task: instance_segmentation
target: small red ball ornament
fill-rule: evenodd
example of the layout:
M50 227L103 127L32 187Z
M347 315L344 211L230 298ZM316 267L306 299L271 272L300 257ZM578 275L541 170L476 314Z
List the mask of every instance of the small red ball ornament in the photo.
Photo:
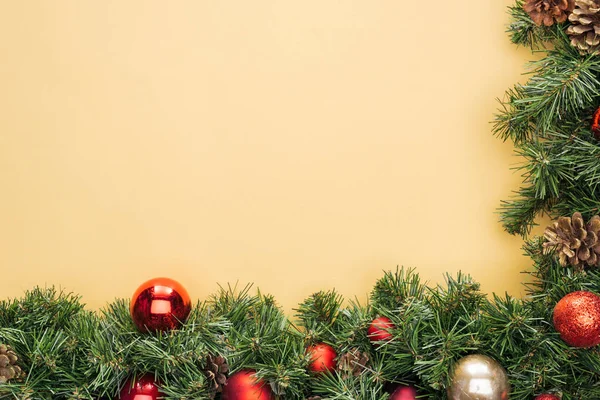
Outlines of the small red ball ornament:
M167 331L179 328L186 320L191 310L191 303L189 295L183 286L176 281L168 278L156 278L143 283L135 292L131 300L130 309L131 316L135 324L140 331L145 332Z
M591 129L593 133L595 138L600 141L600 106L595 112L593 116L592 126Z
M567 294L556 305L553 312L553 321L555 329L559 332L562 339L571 346L581 348L586 348L595 346L600 344L600 296L594 293L587 291L578 291Z
M119 398L121 400L155 400L165 395L160 393L154 379L151 375L145 375L134 381L130 380L129 379L121 391Z
M560 400L562 399L558 396L554 394L551 394L547 393L545 394L541 394L535 397L534 400Z
M412 386L401 385L393 392L389 398L389 400L415 400L417 395L417 393L416 389Z
M319 373L327 371L332 371L336 368L336 364L335 360L337 356L337 354L331 345L323 343L318 343L307 348L307 352L311 357L311 361L309 365L309 370L313 372Z
M274 396L269 386L263 381L254 376L255 371L248 369L237 372L229 377L226 384L223 388L221 400L273 400Z
M369 338L371 342L379 342L386 341L391 339L393 335L388 331L395 327L391 320L386 317L378 317L372 321L367 331Z

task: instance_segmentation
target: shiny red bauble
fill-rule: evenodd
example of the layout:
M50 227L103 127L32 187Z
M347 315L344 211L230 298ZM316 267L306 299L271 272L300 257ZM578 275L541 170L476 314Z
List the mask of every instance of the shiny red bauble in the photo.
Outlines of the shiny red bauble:
M379 342L391 340L393 336L389 331L395 327L391 320L386 317L378 317L372 321L367 331L369 339L373 342Z
M558 395L545 393L547 394L541 394L535 397L534 400L561 400L561 399Z
M230 376L226 384L223 388L221 400L273 400L274 396L269 385L254 376L255 371L248 369L244 370L241 370Z
M155 400L165 395L160 393L154 379L151 375L145 375L133 381L129 380L120 392L119 400Z
M562 399L558 396L554 394L550 394L546 393L547 394L541 394L535 397L534 400L560 400Z
M553 321L555 329L560 333L560 337L568 344L573 347L584 348L592 347L600 344L600 296L594 293L586 291L578 291L567 294L556 305L553 312Z
M416 390L413 386L409 386L401 385L390 395L389 400L415 400L417 395L417 391Z
M336 362L337 354L331 345L323 343L318 343L307 348L307 352L310 356L311 361L308 367L310 371L320 373L320 372L331 371L335 370L336 366Z
M191 311L191 303L189 295L183 286L176 281L168 278L156 278L143 283L135 292L132 298L130 306L130 312L134 323L140 331L145 332L167 331L179 328L185 322Z

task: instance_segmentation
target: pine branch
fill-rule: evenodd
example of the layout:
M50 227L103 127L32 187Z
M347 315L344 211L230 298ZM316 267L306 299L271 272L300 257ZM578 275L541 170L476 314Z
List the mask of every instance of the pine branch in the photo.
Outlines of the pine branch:
M367 374L362 374L357 377L351 377L344 379L338 375L327 374L315 382L315 393L319 395L325 400L384 400L388 398L388 394L384 393L384 389L382 383L377 380L377 375L371 373Z
M296 310L296 316L299 320L299 325L305 333L306 341L308 345L322 341L332 343L335 333L339 328L339 312L344 298L334 290L329 291L321 291L313 294L303 302L299 306Z
M553 217L571 215L576 211L582 212L586 217L590 217L600 211L600 143L593 139L589 130L580 130L568 135L551 131L545 140L522 143L517 150L524 159L524 163L515 169L522 171L523 185L515 199L503 202L500 209L502 223L508 232L526 236L534 225L536 217L542 213L547 213Z
M502 107L494 122L494 133L504 140L510 139L517 144L543 137L550 131L557 131L562 121L584 110L592 108L597 104L600 91L600 61L596 56L582 57L570 44L565 34L561 34L561 39L555 42L555 48L551 50L545 50L546 56L540 60L531 63L530 80L524 85L518 84L506 92L505 99L501 101Z
M556 25L552 27L538 26L534 23L523 7L524 2L521 0L517 0L514 6L510 6L508 10L511 17L511 21L508 27L507 32L511 40L514 44L526 46L532 49L537 49L545 47L551 41L560 36L560 27Z
M402 305L405 300L412 298L419 299L423 297L426 287L421 283L419 275L415 273L414 269L397 268L395 272L385 272L384 277L377 281L374 288L371 293L371 300L375 308L393 309Z

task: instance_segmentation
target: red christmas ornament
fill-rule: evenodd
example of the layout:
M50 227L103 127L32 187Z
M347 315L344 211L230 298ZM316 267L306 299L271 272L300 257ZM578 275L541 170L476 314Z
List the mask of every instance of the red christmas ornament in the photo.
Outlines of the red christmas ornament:
M389 340L393 337L389 330L395 327L391 320L386 317L378 317L371 323L367 331L369 339L373 342L380 342Z
M221 400L274 400L274 396L269 386L263 381L254 376L255 371L247 369L237 372L229 377L226 384L223 388Z
M595 346L600 344L600 296L594 293L586 291L578 291L567 294L556 305L553 312L553 321L555 329L559 332L562 339L571 346L581 348L586 348Z
M558 396L554 394L544 393L546 394L541 394L535 397L534 400L560 400L562 399Z
M151 375L145 375L134 381L129 380L120 392L119 400L155 400L164 395L160 393L154 379Z
M595 138L600 141L600 106L595 112L593 118L592 125L591 129L593 133Z
M416 389L412 386L400 385L391 395L388 400L415 400L417 397L417 393Z
M183 286L176 281L168 278L155 278L144 283L137 289L132 298L130 306L130 311L133 321L139 330L143 332L149 331L153 332L160 331L166 331L179 328L189 315L191 308L191 303L189 295Z
M308 367L310 371L318 373L328 371L333 371L336 367L336 360L337 354L331 345L323 343L319 343L314 345L307 348L307 352L311 357L311 361Z

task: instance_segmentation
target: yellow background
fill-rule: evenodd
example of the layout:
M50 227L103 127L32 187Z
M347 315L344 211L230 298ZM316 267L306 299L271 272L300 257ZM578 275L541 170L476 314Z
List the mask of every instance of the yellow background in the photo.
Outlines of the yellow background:
M116 1L2 1L0 9L0 253L3 298L17 296L34 285L56 284L79 294L94 309L117 297L129 297L141 281L164 274L183 282L194 299L202 299L226 282L254 282L265 292L273 293L288 311L313 291L335 287L347 297L364 297L384 269L413 265L431 283L440 282L443 272L467 271L482 283L483 290L521 294L522 270L529 268L529 260L521 256L521 240L503 232L494 209L518 186L519 177L508 169L519 161L512 154L512 146L492 137L490 122L505 89L520 79L529 51L516 49L505 34L508 1L441 0L411 5L398 0Z

